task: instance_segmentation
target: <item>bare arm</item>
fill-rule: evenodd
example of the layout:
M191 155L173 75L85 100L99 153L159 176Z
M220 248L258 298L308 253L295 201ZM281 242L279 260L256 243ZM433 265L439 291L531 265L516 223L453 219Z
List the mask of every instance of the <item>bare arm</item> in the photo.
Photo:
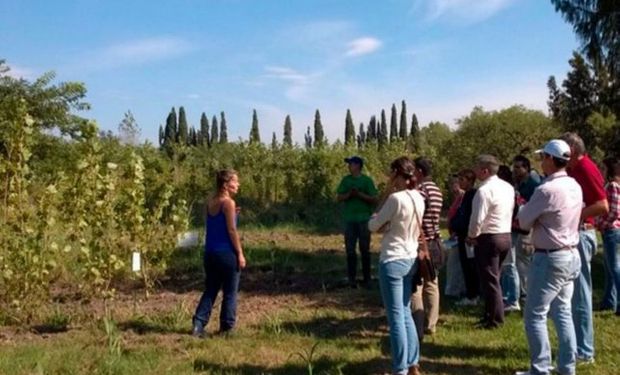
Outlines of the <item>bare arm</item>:
M586 207L582 210L581 217L582 220L589 217L594 217L605 214L609 212L609 207L607 199L596 201L596 202Z
M239 268L242 269L246 267L246 261L243 252L240 239L236 227L236 205L233 199L228 199L223 202L223 206L222 208L225 216L227 229L230 238L237 256Z
M348 193L341 194L337 194L337 198L336 198L338 202L346 201L346 200L350 199L351 195L351 192L346 192Z

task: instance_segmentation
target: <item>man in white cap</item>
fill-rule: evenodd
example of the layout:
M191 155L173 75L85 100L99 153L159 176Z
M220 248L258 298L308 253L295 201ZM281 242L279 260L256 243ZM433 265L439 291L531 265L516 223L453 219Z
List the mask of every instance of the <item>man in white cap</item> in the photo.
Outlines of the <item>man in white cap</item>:
M577 348L575 329L572 319L571 303L574 287L574 281L580 273L581 262L577 247L579 240L579 227L582 205L582 189L575 179L567 175L566 168L570 160L571 150L564 140L550 140L543 149L537 151L541 156L541 168L547 176L543 184L536 188L530 200L523 206L518 215L519 226L523 229L532 231L532 241L535 251L528 275L528 293L525 306L524 321L530 356L530 370L516 373L520 375L535 374L549 374L553 371L550 345L547 328L547 316L550 312L558 337L559 347L557 363L557 373L565 375L575 375Z

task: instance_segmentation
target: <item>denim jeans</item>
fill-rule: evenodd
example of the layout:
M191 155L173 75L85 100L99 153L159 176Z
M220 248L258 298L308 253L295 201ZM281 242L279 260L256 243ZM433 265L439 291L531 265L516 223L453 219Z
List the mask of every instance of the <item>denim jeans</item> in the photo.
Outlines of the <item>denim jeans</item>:
M578 245L578 249L581 261L581 271L578 278L574 282L575 286L572 301L572 307L573 319L577 341L577 353L580 358L594 358L594 336L593 321L592 298L591 260L596 251L597 242L595 230L581 230L579 233L580 240Z
M401 259L379 263L379 279L382 297L385 308L389 327L393 374L406 374L410 367L417 364L419 360L419 341L412 315L411 308L412 278L417 266L417 260L411 259Z
M620 311L620 229L608 229L603 234L604 259L605 271L605 286L602 304L603 308L613 309L617 312Z
M529 234L518 234L515 247L516 259L516 265L519 277L520 283L520 298L523 299L527 296L527 276L533 256L531 252L533 250L531 242L531 233Z
M230 251L217 251L215 252L206 252L204 258L204 267L206 276L205 281L205 290L197 307L194 317L194 323L198 322L204 326L208 324L214 302L220 289L223 291L223 297L221 305L220 322L220 331L228 331L234 327L236 319L237 296L240 277L240 272L237 261L236 255Z
M505 306L514 306L518 305L520 294L520 282L516 262L516 247L518 235L516 232L511 234L512 243L511 247L502 265L500 283L501 285L503 298Z
M562 250L550 253L535 253L533 259L528 277L528 296L525 307L525 329L529 347L531 364L530 374L550 374L553 368L547 326L547 316L549 312L554 323L558 337L559 346L557 371L561 374L570 375L575 374L576 354L576 340L574 327L571 314L571 298L573 293L574 283L580 272L581 263L577 249L571 250Z
M370 239L371 239L370 232L368 228L368 221L364 221L360 222L348 222L346 223L344 235L345 239L345 245L347 257L347 263L348 277L349 281L353 283L356 280L357 266L356 245L359 240L359 247L361 256L362 270L364 281L369 282L371 278Z

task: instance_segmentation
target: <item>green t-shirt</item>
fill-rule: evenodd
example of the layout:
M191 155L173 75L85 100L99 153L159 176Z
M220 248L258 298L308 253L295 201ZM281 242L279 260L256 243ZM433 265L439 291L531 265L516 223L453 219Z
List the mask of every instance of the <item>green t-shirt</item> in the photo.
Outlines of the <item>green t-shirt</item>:
M372 213L373 205L366 202L360 198L356 197L344 201L344 209L343 214L345 222L360 222L369 220ZM349 175L345 176L341 181L337 189L337 194L345 194L354 188L363 193L372 196L377 196L377 190L372 179L363 174L356 177Z

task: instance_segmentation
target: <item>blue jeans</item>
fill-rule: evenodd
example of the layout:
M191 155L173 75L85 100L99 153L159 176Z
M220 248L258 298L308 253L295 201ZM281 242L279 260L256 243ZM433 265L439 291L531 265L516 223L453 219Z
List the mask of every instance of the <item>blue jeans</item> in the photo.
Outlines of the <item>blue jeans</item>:
M575 375L576 353L576 340L571 311L571 298L573 294L574 282L580 272L581 262L577 250L562 250L551 253L535 253L532 261L528 278L528 295L525 307L525 329L529 347L531 364L530 374L549 374L552 370L552 359L547 327L547 316L549 312L555 325L559 343L558 364L557 370L560 374Z
M370 282L371 278L371 269L370 242L371 236L368 227L368 221L363 221L361 222L347 222L345 226L344 239L345 237L345 246L347 257L347 269L349 282L354 283L356 280L357 266L356 245L359 240L359 248L361 256L362 271L364 282Z
M204 267L206 276L205 283L205 290L197 307L194 317L194 324L198 324L207 325L211 314L213 305L220 289L223 291L223 297L221 305L220 322L220 331L224 332L233 328L236 321L237 296L240 277L240 272L236 255L231 251L216 251L212 252L206 252L204 258Z
M505 306L514 306L518 305L520 294L520 282L516 260L516 246L518 237L518 233L512 233L512 245L502 265L500 282Z
M581 230L579 233L580 240L578 245L578 249L581 261L581 271L578 278L574 282L575 286L572 301L572 307L573 319L577 341L577 353L580 358L594 358L594 336L593 321L592 298L591 260L596 251L597 242L595 230Z
M620 229L608 229L603 234L604 257L605 273L605 289L602 304L602 308L614 309L616 312L620 311L620 283Z
M411 259L401 259L379 263L379 281L389 327L392 362L392 369L395 374L406 374L411 366L416 365L419 360L419 341L411 310L412 278L417 266L417 260Z

